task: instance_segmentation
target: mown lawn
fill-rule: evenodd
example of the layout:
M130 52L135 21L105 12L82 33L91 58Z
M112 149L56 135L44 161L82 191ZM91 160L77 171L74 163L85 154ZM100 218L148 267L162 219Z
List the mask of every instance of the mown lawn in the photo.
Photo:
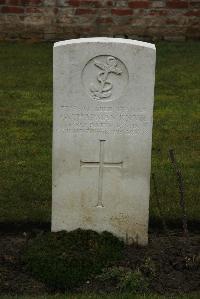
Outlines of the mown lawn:
M52 44L44 44L0 43L0 153L1 157L0 166L0 222L49 222L51 217L51 147L52 125ZM199 184L198 145L198 122L199 114L198 107L200 100L200 42L176 43L162 42L157 44L157 65L153 138L152 165L152 171L155 175L158 187L159 196L165 217L168 222L178 222L181 217L179 202L179 195L175 177L168 157L168 149L173 148L183 173L185 188L185 194L188 217L190 221L199 221L200 207L198 193ZM152 222L160 218L153 188L151 189L150 216Z
M150 295L142 295L130 294L126 294L100 295L91 294L79 295L60 295L58 294L54 296L31 297L29 296L16 296L12 297L10 296L0 297L0 299L48 299L197 299L199 298L199 294L191 294L180 296L170 296Z
M130 294L123 294L103 295L90 294L82 295L63 295L57 294L53 296L38 296L34 297L26 296L17 296L11 297L13 296L4 296L0 297L0 299L171 299L198 299L199 297L199 293L179 296L170 296L152 295L139 295L128 293Z

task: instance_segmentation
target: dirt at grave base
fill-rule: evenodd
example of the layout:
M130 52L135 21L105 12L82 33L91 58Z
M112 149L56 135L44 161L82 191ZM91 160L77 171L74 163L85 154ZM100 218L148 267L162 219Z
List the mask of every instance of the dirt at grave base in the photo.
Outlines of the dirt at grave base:
M188 241L179 233L170 234L170 240L166 235L151 233L149 239L149 246L141 248L136 246L127 246L124 251L124 259L115 264L118 266L132 269L134 270L143 265L145 261L151 261L151 266L156 270L151 280L150 287L152 292L156 292L162 294L170 294L196 292L200 291L200 234L195 233L191 234ZM0 233L0 294L19 294L40 295L53 292L49 290L44 285L33 278L30 274L26 272L23 266L20 262L20 257L27 240L34 237L32 234L20 233ZM80 293L85 291L98 292L113 292L117 291L116 285L110 281L101 283L94 278L75 291ZM151 270L146 267L145 272Z

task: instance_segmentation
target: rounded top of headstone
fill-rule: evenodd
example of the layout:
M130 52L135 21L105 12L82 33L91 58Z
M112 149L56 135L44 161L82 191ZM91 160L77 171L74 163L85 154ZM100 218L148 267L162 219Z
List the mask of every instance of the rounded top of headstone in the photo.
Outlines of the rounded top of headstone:
M91 38L85 38L73 39L61 41L54 43L54 47L64 46L69 45L77 44L90 43L110 43L121 44L125 44L143 47L151 49L156 50L155 46L154 44L136 40L119 38L101 37L93 37Z

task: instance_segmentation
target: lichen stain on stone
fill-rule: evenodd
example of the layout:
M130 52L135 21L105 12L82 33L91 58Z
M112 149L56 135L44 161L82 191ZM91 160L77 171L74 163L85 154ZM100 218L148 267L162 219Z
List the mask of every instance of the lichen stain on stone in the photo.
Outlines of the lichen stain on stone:
M120 213L118 217L111 217L110 219L110 223L115 227L116 227L121 230L124 230L124 227L126 227L126 229L129 223L129 216L125 214L121 213Z
M93 216L90 208L87 207L89 206L84 203L88 200L88 197L86 192L85 192L81 192L81 203L80 201L81 207L81 214L83 222L86 225L93 225L94 221L94 217Z

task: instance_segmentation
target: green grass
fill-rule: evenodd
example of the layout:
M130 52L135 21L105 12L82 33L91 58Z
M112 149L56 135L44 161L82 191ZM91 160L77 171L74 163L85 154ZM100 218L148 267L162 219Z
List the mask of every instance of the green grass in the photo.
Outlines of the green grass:
M51 217L51 147L52 125L52 44L44 44L0 43L0 153L1 157L0 168L0 179L1 183L0 192L0 222L49 222ZM166 220L171 221L178 221L180 217L179 196L175 178L168 157L168 148L174 148L184 177L188 217L191 222L199 219L200 209L198 194L198 181L199 175L197 134L198 124L198 105L200 98L200 42L176 43L162 42L157 44L157 67L153 137L152 170L156 176L159 189L159 194ZM159 216L153 190L151 190L150 211L151 220L155 221Z
M15 297L9 296L5 296L0 297L0 299L48 299L173 299L197 299L199 298L199 294L190 294L182 296L170 296L152 295L141 295L127 294L123 294L103 295L90 294L80 295L62 295L56 294L58 295L50 296L33 297L27 296L13 296Z
M0 71L1 75L0 82L0 122L1 130L0 145L2 158L0 168L0 176L1 186L0 190L1 204L0 209L1 221L50 221L51 205L51 148L52 114L52 45L38 44L31 45L19 44L0 44Z
M157 46L157 64L156 81L155 100L152 159L152 170L155 174L157 179L157 184L159 187L159 195L162 202L162 207L167 219L175 220L180 217L179 195L176 180L168 156L168 152L169 148L174 148L177 159L181 168L184 180L185 190L186 206L189 220L194 221L199 219L200 210L198 189L199 169L198 151L199 147L197 135L198 130L200 95L200 78L199 74L200 64L200 43L190 43L159 43ZM151 198L150 212L152 218L158 216L154 195L152 189Z

